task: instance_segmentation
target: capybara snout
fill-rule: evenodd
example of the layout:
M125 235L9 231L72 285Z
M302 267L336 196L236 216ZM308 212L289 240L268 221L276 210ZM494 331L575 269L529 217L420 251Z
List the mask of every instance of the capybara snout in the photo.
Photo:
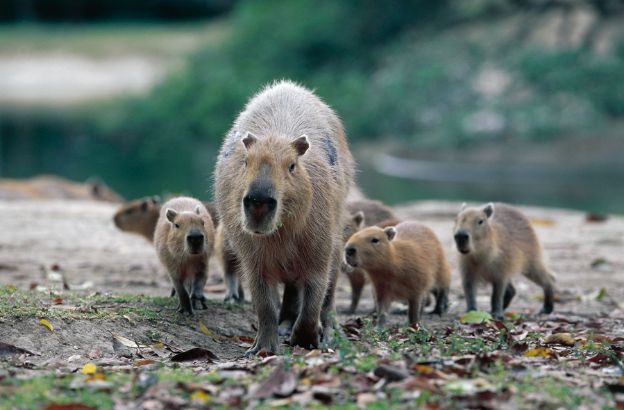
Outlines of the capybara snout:
M275 217L278 202L275 196L275 188L270 182L264 181L257 181L252 184L243 199L243 205L248 228L252 231L257 234L267 233L271 231L271 227Z
M457 248L460 253L465 254L469 253L469 241L470 237L468 233L464 230L460 230L455 233L454 237L455 243Z
M205 238L203 233L197 228L192 228L188 233L186 237L187 247L188 245L189 254L198 254L202 252L204 248L204 240Z
M345 248L345 261L349 266L353 267L357 267L357 251L355 247L350 246Z

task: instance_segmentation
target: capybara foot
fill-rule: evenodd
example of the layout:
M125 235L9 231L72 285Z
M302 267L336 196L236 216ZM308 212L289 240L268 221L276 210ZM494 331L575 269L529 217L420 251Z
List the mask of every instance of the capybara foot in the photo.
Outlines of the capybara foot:
M188 309L186 309L181 306L180 305L177 309L177 312L187 316L192 316L195 314L190 306Z
M300 325L296 325L293 330L290 340L290 346L298 346L302 347L306 349L314 349L319 347L319 336L320 330L315 326L306 325L304 326Z
M540 311L539 314L549 314L553 312L554 308L554 306L552 305L544 305Z
M506 318L505 317L503 313L504 312L492 312L491 314L493 318L498 320L502 321Z
M254 356L262 352L278 354L279 352L278 344L278 340L277 336L273 337L263 337L257 336L253 346L245 352L245 357L249 357Z
M288 320L283 320L280 324L278 328L278 332L279 336L290 336L292 332L293 325L292 321Z
M207 304L207 300L205 296L203 295L198 297L194 295L191 299L193 309L201 310L205 310L208 308Z
M243 303L244 301L244 299L243 298L239 296L238 292L232 292L228 291L225 296L224 298L224 302L228 302Z

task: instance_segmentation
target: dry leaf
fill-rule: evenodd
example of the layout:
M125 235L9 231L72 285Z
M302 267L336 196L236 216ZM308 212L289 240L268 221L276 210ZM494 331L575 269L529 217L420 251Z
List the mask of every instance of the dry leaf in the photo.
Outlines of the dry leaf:
M52 332L54 329L52 325L49 321L45 319L41 319L40 321L39 319L39 324L43 325L45 327L50 331Z
M219 359L214 353L209 350L202 348L192 348L192 349L176 354L171 357L171 361L176 362L180 362L198 360L205 360L211 363Z
M543 347L537 347L539 348L535 348L527 350L524 354L525 357L548 357L552 356L554 352L551 349Z
M59 404L53 403L55 404L50 404L43 409L46 410L98 410L80 403L69 403Z
M2 356L6 356L18 354L22 354L35 355L35 353L29 351L12 345L6 343L0 342L0 357Z
M204 404L210 401L210 396L202 390L198 390L194 392L189 396L189 397L191 401L196 402L198 402Z
M89 362L84 365L81 371L83 374L92 375L90 374L95 374L97 370L97 366L93 363Z
M575 342L574 338L568 333L556 333L548 336L544 339L543 344L558 344L566 346L574 346Z

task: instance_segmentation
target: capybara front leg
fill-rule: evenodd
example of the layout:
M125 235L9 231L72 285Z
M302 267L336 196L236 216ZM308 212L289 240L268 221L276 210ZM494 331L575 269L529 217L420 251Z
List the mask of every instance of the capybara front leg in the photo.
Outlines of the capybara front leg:
M500 320L504 320L503 310L504 298L504 294L507 287L507 281L500 279L499 280L495 280L492 284L491 309L491 313L493 317Z
M319 348L320 331L319 326L321 311L326 292L326 285L321 281L308 281L303 284L301 303L302 303L299 315L293 327L290 344L294 346L300 346L307 349Z
M263 278L256 274L249 280L249 284L253 303L257 312L258 322L258 329L253 346L246 352L246 356L254 355L263 352L279 353L278 342L278 288L276 284L270 284L263 280Z
M173 284L174 284L175 289L179 299L179 304L178 311L184 314L193 315L193 311L189 294L187 290L182 281L176 279Z
M207 300L204 294L204 287L207 280L207 276L205 271L200 271L196 276L193 283L193 291L191 298L192 304L194 309L204 310L207 309Z

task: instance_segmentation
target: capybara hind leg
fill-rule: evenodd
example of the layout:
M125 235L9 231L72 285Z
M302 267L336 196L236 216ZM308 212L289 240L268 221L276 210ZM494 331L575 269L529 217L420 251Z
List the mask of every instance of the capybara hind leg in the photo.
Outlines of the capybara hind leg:
M193 315L193 311L189 294L183 283L178 280L174 282L174 286L179 299L179 304L178 311L185 314Z
M472 311L477 310L476 298L475 287L475 282L473 278L468 275L462 275L462 283L465 297L467 306L467 311Z
M412 298L408 302L408 317L409 325L414 326L419 324L421 319L422 312L424 308L424 301L421 295Z
M226 293L223 301L227 301L244 302L244 294L241 292L242 288L242 283L238 266L230 260L228 259L225 264L224 269L224 278L226 286Z
M351 296L351 304L348 313L351 314L355 313L365 284L365 276L362 270L356 268L354 271L349 274L349 279L352 291Z
M435 307L432 313L440 315L445 314L448 310L448 300L449 288L440 288L436 290L435 295L436 303Z
M387 321L387 317L389 309L391 304L391 300L383 295L377 295L377 326L378 330L383 330Z
M500 279L492 283L491 309L491 313L493 317L500 320L504 319L503 310L504 294L507 287L507 284L505 280Z
M191 299L192 303L194 309L203 310L207 309L207 300L204 294L204 288L207 278L206 272L202 271L196 275L193 283L193 287Z
M510 281L505 289L505 290L503 302L503 309L505 309L510 305L511 301L515 295L517 293L516 292L515 288L511 282Z
M280 336L287 336L291 334L293 326L297 318L299 310L299 289L293 284L285 284L284 289L282 305L281 305L279 317L279 326L278 331Z
M541 262L536 262L524 273L526 277L543 288L544 296L544 304L540 313L545 314L551 313L554 309L554 291L555 275L547 268Z
M278 353L278 288L276 284L270 284L265 282L258 274L255 278L250 278L249 283L253 303L256 308L258 319L258 329L253 346L244 355L249 356L257 354L263 351L266 352Z
M326 287L323 282L315 281L309 281L304 283L302 293L301 303L302 303L299 315L293 327L290 343L293 346L299 346L307 349L318 348L320 332L319 325L321 310L326 291Z

